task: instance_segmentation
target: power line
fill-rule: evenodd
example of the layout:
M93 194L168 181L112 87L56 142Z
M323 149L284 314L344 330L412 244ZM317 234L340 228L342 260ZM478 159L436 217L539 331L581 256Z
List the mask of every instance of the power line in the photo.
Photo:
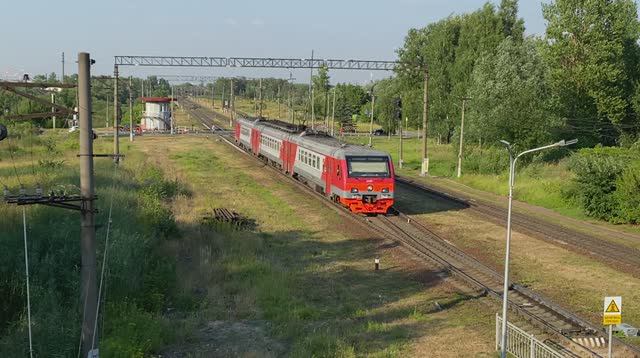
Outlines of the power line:
M33 358L32 332L31 331L31 313L30 296L29 273L28 253L27 238L26 213L26 209L24 206L22 211L23 221L24 247L25 267L26 281L27 303L28 323L28 327L29 347L30 357Z
M96 311L94 323L92 341L92 350L95 346L95 339L100 308L101 308L101 300L103 288L104 277L105 269L107 265L107 258L109 243L109 238L112 221L112 211L114 199L115 185L115 180L117 177L117 169L118 165L114 164L113 180L112 185L112 192L111 194L109 211L107 223L105 243L102 262L101 273L98 292L97 301Z

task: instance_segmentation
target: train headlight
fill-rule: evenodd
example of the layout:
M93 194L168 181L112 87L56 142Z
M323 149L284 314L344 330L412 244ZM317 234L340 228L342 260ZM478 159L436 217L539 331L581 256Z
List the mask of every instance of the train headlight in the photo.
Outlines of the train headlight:
M382 193L389 193L389 189L387 188L383 188L382 191Z
M351 188L351 193L358 193L359 192L357 188Z
M372 185L368 185L367 188L367 189L369 192L373 191L373 186Z

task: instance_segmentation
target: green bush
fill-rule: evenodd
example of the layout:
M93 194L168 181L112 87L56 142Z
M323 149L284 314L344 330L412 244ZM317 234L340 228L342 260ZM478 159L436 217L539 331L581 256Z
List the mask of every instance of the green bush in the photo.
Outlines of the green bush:
M498 147L491 147L479 148L475 146L469 146L470 150L469 152L465 154L464 167L464 171L468 173L485 174L489 174L493 175L502 173L508 169L509 165L509 160L508 153L504 148Z
M636 162L628 166L618 178L616 183L617 189L615 193L615 198L619 205L619 222L636 224L640 224L640 162Z
M617 147L598 147L589 149L585 148L574 154L569 161L569 167L576 175L572 188L566 192L580 203L585 213L590 216L615 223L634 223L640 220L638 213L638 205L633 205L640 199L638 171L640 160L637 150Z

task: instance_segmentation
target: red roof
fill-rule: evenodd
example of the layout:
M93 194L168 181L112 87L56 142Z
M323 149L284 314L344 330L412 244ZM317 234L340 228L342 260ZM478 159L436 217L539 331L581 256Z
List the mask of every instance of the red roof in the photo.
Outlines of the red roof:
M176 100L169 97L141 97L142 102L161 103L166 103Z

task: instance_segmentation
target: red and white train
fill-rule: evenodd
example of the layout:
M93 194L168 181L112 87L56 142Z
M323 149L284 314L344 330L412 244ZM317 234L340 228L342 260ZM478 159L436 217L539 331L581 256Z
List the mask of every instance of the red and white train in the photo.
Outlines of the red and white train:
M343 143L332 137L321 133L315 133L281 121L241 118L236 121L234 136L237 144L249 150L255 155L310 186L317 191L329 197L334 201L343 205L353 212L368 214L385 214L394 203L394 172L393 163L388 153L374 150L367 147Z

